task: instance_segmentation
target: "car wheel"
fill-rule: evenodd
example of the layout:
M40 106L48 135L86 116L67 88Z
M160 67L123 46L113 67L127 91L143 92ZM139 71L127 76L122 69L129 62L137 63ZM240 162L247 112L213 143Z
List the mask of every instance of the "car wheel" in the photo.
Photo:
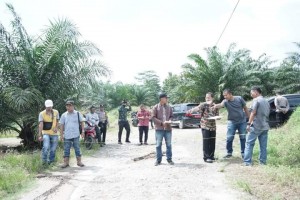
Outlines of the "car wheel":
M184 127L184 123L182 119L179 124L179 128L182 129L184 129L185 125Z

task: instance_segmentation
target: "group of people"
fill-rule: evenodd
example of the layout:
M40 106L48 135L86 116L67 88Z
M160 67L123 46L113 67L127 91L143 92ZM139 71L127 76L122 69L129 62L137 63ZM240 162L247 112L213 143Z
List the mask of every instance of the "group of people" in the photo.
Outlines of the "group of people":
M224 100L218 104L214 104L214 95L210 92L206 93L205 102L194 108L187 111L188 113L199 112L201 117L200 121L203 139L203 160L208 163L213 163L215 159L216 133L216 120L219 115L219 109L225 107L228 111L227 134L226 145L227 153L223 158L230 158L233 154L233 141L237 130L238 131L240 142L240 153L245 165L248 166L252 165L252 160L253 148L257 139L259 140L260 148L259 160L260 164L266 164L267 160L267 142L268 138L270 105L267 100L263 98L261 89L258 87L253 87L250 92L253 102L250 110L247 108L245 100L240 96L234 96L230 89L224 89L223 94ZM69 166L70 148L74 147L77 160L77 165L81 167L85 165L81 161L81 155L79 143L80 135L84 139L85 120L90 126L95 126L96 133L100 146L105 145L106 133L108 122L108 117L102 104L98 112L94 106L90 107L90 112L86 116L86 121L82 114L74 109L74 101L70 100L66 102L66 111L60 118L57 110L53 109L53 102L50 100L46 100L45 105L46 109L39 114L39 140L43 142L42 159L44 163L52 163L55 159L55 155L58 139L58 132L60 129L60 137L64 144L64 164L61 166L64 168ZM159 103L155 105L151 111L147 110L145 106L141 105L137 114L139 131L139 139L140 145L147 145L149 126L150 119L154 122L155 126L156 152L156 159L155 166L161 165L162 159L162 141L165 140L166 148L166 157L169 164L174 165L172 158L172 130L171 121L173 117L173 112L171 107L168 103L168 95L162 92L159 96ZM126 137L125 142L130 144L130 125L127 118L127 114L131 111L131 105L125 100L123 100L118 110L119 114L118 123L119 127L118 138L118 144L122 144L122 134L124 127L126 131ZM286 100L278 94L279 98L275 101L276 107L278 104L278 113L286 113L287 107Z
M233 140L237 130L239 134L240 144L240 152L245 166L252 166L252 160L253 148L257 139L259 140L260 148L259 160L260 164L266 164L267 160L267 145L269 125L268 121L269 121L270 106L267 100L263 98L261 89L258 87L253 87L250 92L253 102L249 113L245 100L240 96L233 96L231 89L224 89L223 94L224 100L219 104L215 104L213 101L214 95L209 91L206 95L206 101L198 106L188 111L191 112L199 111L201 118L201 125L203 140L203 158L205 162L212 163L215 159L214 155L215 151L216 135L216 120L215 116L219 116L219 108L225 107L228 112L227 132L226 145L227 153L223 158L228 158L232 157L233 151Z
M59 136L58 132L60 132L60 140L64 142L64 164L60 167L65 168L69 166L70 150L73 145L73 149L74 148L78 166L83 167L84 165L81 160L80 139L80 135L83 139L86 136L84 135L86 123L90 126L94 126L96 131L96 135L98 139L100 146L105 145L106 134L108 122L108 118L103 105L100 105L100 109L96 112L96 108L93 106L90 108L90 112L86 116L86 118L79 112L75 110L74 101L70 100L66 101L66 112L62 114L61 119L59 116L59 112L53 108L53 100L45 100L45 107L46 109L40 112L38 122L39 120L38 137L39 141L43 141L42 156L42 161L44 165L50 164L55 162L56 149L58 144ZM102 140L100 139L102 134Z

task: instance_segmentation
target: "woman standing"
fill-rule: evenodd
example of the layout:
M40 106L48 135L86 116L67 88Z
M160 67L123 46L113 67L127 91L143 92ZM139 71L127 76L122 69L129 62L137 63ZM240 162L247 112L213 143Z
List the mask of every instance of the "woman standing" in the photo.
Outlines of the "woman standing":
M217 109L213 109L214 104L213 102L214 98L213 93L209 92L208 91L205 98L206 102L202 103L198 106L188 111L188 113L191 113L199 111L199 112L201 116L201 126L203 138L203 157L204 161L208 163L212 163L215 159L214 155L215 151L216 135L216 117L214 117L219 115L219 110Z
M138 119L139 121L138 125L139 129L139 137L140 145L142 145L143 143L143 133L145 133L144 142L144 145L148 145L147 141L148 139L149 123L149 119L150 121L151 116L150 112L146 110L145 106L142 103L140 106L140 110L137 114Z

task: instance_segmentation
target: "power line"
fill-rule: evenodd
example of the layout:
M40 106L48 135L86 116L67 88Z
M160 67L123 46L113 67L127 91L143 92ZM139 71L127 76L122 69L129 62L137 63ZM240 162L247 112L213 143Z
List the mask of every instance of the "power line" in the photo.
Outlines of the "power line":
M227 22L220 36L217 41L215 46L217 46L222 36L225 31L225 30L227 27L236 9L240 1L241 0L238 0L238 1L233 10L230 16L230 17Z

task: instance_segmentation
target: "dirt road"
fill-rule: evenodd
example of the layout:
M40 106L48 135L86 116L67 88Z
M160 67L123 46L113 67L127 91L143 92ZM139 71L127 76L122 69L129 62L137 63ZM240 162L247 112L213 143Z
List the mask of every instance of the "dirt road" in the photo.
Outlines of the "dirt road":
M63 170L58 171L39 179L37 185L28 193L24 195L21 199L45 199L52 200L56 199L65 200L70 199L74 200L81 199L85 200L96 199L172 199L247 199L244 193L233 190L231 185L225 179L225 174L220 171L222 164L217 162L212 164L204 163L202 159L202 146L200 129L186 129L182 130L178 129L173 129L173 159L176 165L172 166L168 165L164 156L162 165L156 167L154 164L155 160L154 155L155 149L154 132L152 129L149 134L149 146L137 146L138 139L137 129L133 127L133 132L131 135L131 144L117 145L116 134L109 134L107 145L103 148L91 158L83 158L84 163L88 166L83 168L75 167L75 163L71 163L71 167ZM217 152L221 156L224 152L224 139L218 139ZM133 160L138 157L137 161Z

